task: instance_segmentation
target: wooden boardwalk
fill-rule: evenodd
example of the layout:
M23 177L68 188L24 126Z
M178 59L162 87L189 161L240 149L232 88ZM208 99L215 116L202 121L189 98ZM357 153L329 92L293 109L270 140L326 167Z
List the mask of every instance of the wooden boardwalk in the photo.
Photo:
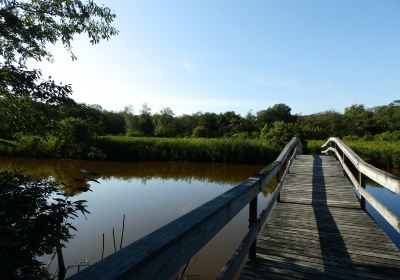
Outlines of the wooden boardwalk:
M391 279L400 279L400 252L382 230L360 206L350 181L343 174L342 166L333 156L299 155L294 161L283 183L280 197L270 218L257 238L257 254L255 260L248 260L241 274L241 279Z
M366 201L374 209L400 234L400 219L370 193L365 188L365 180L368 178L400 196L400 178L376 168L365 162L338 138L332 137L321 147L321 153L332 154L336 156L301 155L302 145L299 138L293 137L273 162L251 177L224 193L98 262L72 276L70 280L149 279L174 279L181 269L185 270L193 257L223 228L241 211L247 206L249 210L249 226L246 234L235 251L218 273L217 280L232 280L237 273L247 254L249 260L239 276L243 279L400 279L400 252L386 235L364 210ZM276 182L276 187L265 207L258 213L258 196L263 187ZM356 196L353 189L358 190L360 201ZM267 219L266 227L261 228Z

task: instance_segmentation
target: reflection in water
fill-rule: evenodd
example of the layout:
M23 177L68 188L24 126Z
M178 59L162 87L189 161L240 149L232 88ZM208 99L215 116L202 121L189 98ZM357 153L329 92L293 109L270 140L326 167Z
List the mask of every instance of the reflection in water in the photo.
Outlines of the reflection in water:
M126 215L124 234L122 247L133 242L226 191L260 170L264 166L258 165L238 165L215 163L150 162L106 162L66 160L20 159L10 159L2 158L0 162L0 170L9 169L24 169L25 173L34 178L45 177L52 177L56 182L64 184L64 189L70 194L74 195L74 200L87 200L87 207L91 213L86 220L80 216L72 222L79 232L70 240L63 252L66 265L75 265L81 263L93 263L101 259L103 251L102 241L104 233L104 257L114 252L114 238L118 250L122 229L123 216ZM224 263L231 255L247 231L248 211L246 207L198 253L196 261L190 269L190 275L198 275L195 279L207 279L214 278ZM259 198L259 208L263 206L269 198L268 194L275 186L271 183ZM41 258L41 261L47 262L49 258ZM68 270L69 275L77 271ZM100 184L88 179L96 179ZM85 170L92 173L88 175ZM90 187L91 191L85 192Z
M368 179L366 181L366 190L370 193L377 199L394 214L398 217L400 217L400 195L396 194L374 182ZM380 214L366 201L366 210L391 239L396 246L400 249L400 235ZM400 169L388 169L390 170L384 170L400 177Z
M218 184L235 184L246 178L261 169L263 165L230 164L216 163L167 162L121 162L99 161L69 160L43 159L0 158L0 171L5 169L10 170L23 169L25 174L33 178L43 178L51 176L58 183L64 185L64 191L72 195L82 191L86 191L91 184L84 178L89 178L107 180L117 179L127 181L134 179L140 178L145 185L148 180L156 179L159 180L168 180L185 181L189 183L193 180L204 182L212 182ZM89 170L90 174L85 174L85 170Z

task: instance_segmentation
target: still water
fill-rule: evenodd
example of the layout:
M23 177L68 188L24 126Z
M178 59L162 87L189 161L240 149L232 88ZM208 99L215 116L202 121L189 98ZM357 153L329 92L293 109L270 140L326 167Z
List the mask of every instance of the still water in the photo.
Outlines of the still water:
M31 159L0 158L0 170L23 170L26 175L35 178L49 177L62 185L65 192L73 196L73 200L85 199L90 213L86 218L81 216L72 222L78 230L63 250L66 266L78 264L82 262L93 263L101 259L103 247L102 240L104 233L104 257L114 252L113 229L115 234L115 240L117 251L120 246L123 216L125 215L125 227L122 248L228 190L261 169L263 165L239 165L214 163L150 162L123 162ZM188 274L195 279L213 279L226 261L232 254L247 231L248 208L245 208L193 258ZM386 205L395 215L400 216L400 197L372 182L367 180L367 190ZM367 205L367 211L386 232L396 245L400 248L400 237L374 209ZM263 208L269 200L269 193L273 190L266 188L259 197L259 209ZM83 179L82 169L90 171L92 180L88 182ZM77 272L76 268L68 270L67 277ZM395 174L400 175L400 170L389 170ZM46 257L40 260L48 261Z
M104 257L114 252L113 229L115 233L115 239L117 250L120 245L123 218L125 214L125 227L122 247L129 244L201 205L228 190L238 183L246 179L261 169L263 165L239 165L215 163L150 162L118 162L96 161L26 159L0 158L0 170L23 170L26 175L35 178L51 177L57 182L64 185L64 191L73 196L73 200L87 200L87 208L90 212L86 219L82 216L72 222L78 230L63 250L66 267L86 261L90 264L101 259L103 232L105 238ZM214 279L222 266L232 254L247 231L248 209L245 208L193 258L189 273L196 279ZM94 173L93 178L99 182L83 182L81 168ZM259 196L259 208L265 205L268 200L268 191L264 191L265 194ZM67 270L68 276L77 272L75 268ZM47 258L40 259L47 262Z
M394 214L398 217L400 217L400 195L394 193L376 183L372 181L367 179L366 182L366 190L376 198ZM380 214L366 201L366 208L367 212L386 233L391 239L400 250L400 235ZM400 168L396 169L386 169L385 171L393 174L400 177Z

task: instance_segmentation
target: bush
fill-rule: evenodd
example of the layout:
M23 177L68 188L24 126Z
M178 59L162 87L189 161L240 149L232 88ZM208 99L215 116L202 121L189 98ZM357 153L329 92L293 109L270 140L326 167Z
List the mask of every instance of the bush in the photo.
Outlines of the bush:
M71 219L75 218L79 212L83 214L88 213L84 200L71 201L59 191L55 183L44 179L34 180L28 178L17 172L1 171L0 176L0 210L1 237L0 250L0 271L2 279L53 279L47 270L45 265L39 261L38 257L48 254L53 254L57 247L57 253L61 252L63 244L67 243L72 236L71 230L77 230L71 223Z
M207 137L208 135L208 131L206 127L202 125L199 125L194 128L192 133L192 137Z
M286 123L282 121L277 121L272 124L272 127L270 127L266 124L261 131L261 133L260 138L266 140L271 143L277 145L282 148L283 147L297 134L295 125L292 123Z
M94 134L89 124L85 121L79 118L70 117L62 120L59 124L58 132L56 138L56 147L57 153L60 157L71 158L76 158L81 157L86 154L86 152L88 149L88 142L89 144Z

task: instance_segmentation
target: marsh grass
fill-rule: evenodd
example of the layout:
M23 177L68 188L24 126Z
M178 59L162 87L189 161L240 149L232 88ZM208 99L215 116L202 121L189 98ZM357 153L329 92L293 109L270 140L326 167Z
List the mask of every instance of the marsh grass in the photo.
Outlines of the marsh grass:
M343 139L344 143L348 146L365 161L375 166L383 168L395 168L400 167L400 141L371 140L357 140ZM306 149L305 149L307 153L314 153L318 154L321 150L321 145L325 143L325 140L308 140L306 144Z
M45 139L35 136L25 136L16 141L0 140L0 156L36 157L41 158L65 158L102 159L125 161L153 160L160 161L183 161L206 162L249 163L268 163L273 161L280 152L280 148L263 140L230 138L166 138L144 137L108 136L96 137L85 143L58 147L56 139L50 137ZM400 167L400 141L369 140L358 140L344 139L345 143L355 152L366 161L375 166L383 168ZM308 140L304 142L303 153L307 154L320 153L321 146L326 140Z
M211 139L209 138L167 138L145 137L107 136L93 138L84 145L81 144L64 146L62 150L57 146L57 141L52 138L43 139L36 137L23 137L16 141L12 142L8 141L5 145L0 142L0 156L65 158L102 159L128 161L150 160L171 161L223 162L234 163L268 163L275 159L280 152L280 148L265 141L244 139L228 138Z
M157 160L180 161L202 161L219 162L242 163L264 163L272 161L280 152L279 148L264 141L229 138L209 139L211 138L157 138L113 136L99 137L95 139L95 146L105 154L108 159L129 160Z

